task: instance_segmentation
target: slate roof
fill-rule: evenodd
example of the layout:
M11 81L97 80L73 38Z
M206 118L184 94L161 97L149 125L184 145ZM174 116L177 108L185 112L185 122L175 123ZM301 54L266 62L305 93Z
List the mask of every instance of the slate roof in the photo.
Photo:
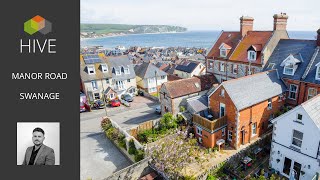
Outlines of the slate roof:
M107 58L107 62L109 65L110 69L112 73L112 78L117 81L122 80L132 79L136 77L136 75L133 66L128 57L129 56L110 56L108 57ZM122 71L121 75L117 75L113 72L112 71L113 68L115 68L115 70L121 70L121 67L125 67L124 68L128 67L129 69L129 74L124 74Z
M282 80L278 78L277 71L272 69L271 71L267 71L243 77L236 79L225 81L221 84L224 88L230 97L236 107L239 111L246 108L261 102L278 95L286 91L286 87Z
M99 56L101 59L103 63L99 63L89 64L90 66L94 66L95 70L95 74L93 74L89 75L88 72L87 66L84 61L82 55L80 55L80 75L81 79L83 82L95 80L105 79L110 78L112 77L111 72L108 66L108 72L103 73L102 71L101 64L107 64L102 56Z
M192 62L187 63L189 64L180 65L176 65L178 66L174 69L181 71L189 73L192 73L198 65L200 63Z
M281 78L286 78L296 80L300 80L313 83L320 84L320 80L315 80L316 68L316 64L320 62L320 51L314 60L310 65L310 69L307 71L305 79L302 78L306 71L309 64L312 59L312 57L316 50L316 40L303 40L287 39L283 39L279 41L279 42L268 61L264 69L264 70L270 70L269 64L274 64L273 69L277 69ZM298 66L293 76L283 74L284 67L280 66L281 64L290 54L301 61Z
M208 100L207 96L197 96L196 98L192 98L187 100L187 106L191 108L192 108L195 113L208 109Z
M134 68L136 75L142 78L142 79L155 77L155 72L157 72L157 76L165 76L168 74L158 68L154 65L150 63L145 63L145 62L140 65L136 65Z
M306 111L311 119L315 122L316 126L320 129L320 94L313 98L301 104L302 108Z
M231 60L244 62L248 62L247 54L247 50L253 45L255 46L253 47L258 49L257 50L262 50L268 42L271 37L273 33L273 31L248 31L246 35L236 48L232 54L229 59ZM258 51L256 61L253 63L261 64L261 54L263 54L259 51Z
M222 31L220 36L215 43L207 55L208 58L212 58L219 59L220 55L220 51L219 47L220 47L222 43L224 43L231 47L232 47L226 58L230 58L229 57L232 53L242 38L242 37L240 32L234 32ZM224 59L223 57L222 59Z
M201 90L201 84L200 79L196 77L191 77L193 78L182 79L174 81L165 82L162 86L164 86L166 89L170 98L175 98L191 94L200 92Z

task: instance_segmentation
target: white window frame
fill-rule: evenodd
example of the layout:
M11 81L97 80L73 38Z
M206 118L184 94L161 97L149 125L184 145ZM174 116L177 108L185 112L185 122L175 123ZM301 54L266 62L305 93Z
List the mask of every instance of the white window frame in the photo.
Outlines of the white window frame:
M320 80L320 65L318 65L316 71L315 79L318 80Z
M296 100L298 91L298 86L294 84L290 84L289 89L289 94L288 98L294 100ZM294 86L296 87L296 90L294 91L292 91L291 87ZM294 93L295 94L295 98L291 98L291 93Z
M197 134L200 136L202 136L202 128L197 126L196 125L197 129Z
M288 75L292 75L290 76L294 75L295 71L294 65L295 67L295 65L291 63L289 63L284 66L283 74ZM286 72L286 70L290 70L290 72Z
M226 50L223 46L220 50L220 57L227 57L227 48Z
M238 74L238 65L236 64L232 64L232 73L234 74Z
M224 62L220 62L220 66L219 69L220 67L220 72L225 72L225 63Z
M153 76L152 78L148 78L148 83L154 83L155 82L155 78Z
M121 69L117 70L119 69L115 69L115 74L117 75L121 75Z
M295 148L296 147L300 149L302 147L303 139L303 135L304 133L300 131L293 129L292 137L291 142L291 146L292 144ZM302 139L297 138L299 137L294 137L294 131L296 131L300 133L302 133ZM295 139L299 141L301 141L301 145L299 146L298 146L294 144L293 143L294 138Z
M106 64L101 64L101 68L103 73L108 72L108 68Z
M203 142L201 137L198 138L200 144L201 143L202 145Z
M92 65L88 66L87 65L88 74L90 75L95 74L95 67ZM90 72L93 71L92 73Z
M209 69L213 69L213 62L209 62Z
M110 84L110 79L106 79L106 83L109 84Z
M226 115L226 105L224 103L220 103L219 110L219 117L227 116ZM222 116L221 106L222 107L224 108L224 115Z
M230 130L228 130L228 141L232 141L233 136L233 132ZM230 139L230 137L231 137L231 138Z
M165 75L161 76L162 81L164 78L165 80Z
M257 57L257 52L252 50L249 50L248 53L248 60L255 61ZM251 55L253 55L252 59L251 56Z
M308 100L316 96L317 94L317 89L315 88L308 88L308 94L307 98ZM310 95L310 90L313 90L315 94L314 95Z
M130 74L130 71L128 67L126 68L124 68L124 74Z
M223 138L225 135L226 128L223 128L221 133Z
M121 90L125 89L124 82L122 81L116 81L116 85L117 89Z
M116 96L115 95L114 93L110 93L109 96L110 99L112 99Z
M98 88L98 86L97 81L93 80L95 81L91 81L91 85L93 90L97 90Z
M271 110L272 108L272 98L268 99L268 110Z
M257 122L256 122L252 124L252 136L251 134L252 137L257 135Z
M100 93L93 93L94 99L100 99ZM98 94L98 96L95 95Z
M131 82L131 79L127 79L127 82Z

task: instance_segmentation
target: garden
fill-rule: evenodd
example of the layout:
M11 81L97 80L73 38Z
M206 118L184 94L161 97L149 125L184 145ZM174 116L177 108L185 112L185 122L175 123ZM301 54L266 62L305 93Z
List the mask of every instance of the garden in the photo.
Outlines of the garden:
M173 134L180 125L180 129L181 127L182 129L184 120L180 117L176 118L171 113L167 113L163 115L163 116L160 120L159 124L151 129L143 130L138 132L137 137L137 139L140 143L145 144L154 142L160 139L165 137L170 134Z
M127 145L126 139L125 135L120 132L118 128L113 127L109 118L104 118L101 122L101 127L102 129L105 133L107 138L113 142L118 148L123 149L128 152L128 153L134 157L134 161L137 162L143 159L144 159L144 150L142 149L137 149L134 143L134 141L132 138L128 143L128 148Z

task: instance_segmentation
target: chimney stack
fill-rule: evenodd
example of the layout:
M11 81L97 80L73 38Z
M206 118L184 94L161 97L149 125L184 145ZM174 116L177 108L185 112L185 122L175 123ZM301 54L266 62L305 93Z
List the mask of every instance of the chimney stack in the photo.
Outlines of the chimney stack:
M286 13L282 13L280 14L276 14L273 16L274 20L274 26L273 30L275 31L276 30L286 30L287 22L287 21L289 17Z
M240 19L240 32L243 38L247 33L248 31L252 31L253 29L253 24L254 18L247 16L242 16Z
M317 46L320 46L320 27L317 31Z

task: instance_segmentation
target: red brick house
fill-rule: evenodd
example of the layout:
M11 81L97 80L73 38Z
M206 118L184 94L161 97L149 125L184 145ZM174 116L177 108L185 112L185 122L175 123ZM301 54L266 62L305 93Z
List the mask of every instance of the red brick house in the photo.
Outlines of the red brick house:
M240 78L223 82L213 91L208 95L209 105L209 109L208 113L199 114L195 114L193 119L196 137L202 142L205 147L213 147L219 145L225 141L227 141L230 145L236 149L243 145L248 143L265 133L268 129L269 122L273 117L274 114L279 111L284 104L284 92L287 90L284 84L279 78L276 70L271 70Z
M316 40L310 40L288 39L280 40L276 48L270 58L264 70L277 69L279 73L280 78L284 81L287 86L287 97L286 102L288 105L295 106L299 105L315 96L320 93L320 29L317 31L318 35Z
M289 39L286 29L288 15L280 13L273 16L274 20L274 26L273 31L257 31L253 30L253 23L254 19L252 17L244 16L240 17L240 31L222 31L220 35L207 55L206 60L207 72L215 75L219 82L237 78L256 73L261 72L280 39Z

